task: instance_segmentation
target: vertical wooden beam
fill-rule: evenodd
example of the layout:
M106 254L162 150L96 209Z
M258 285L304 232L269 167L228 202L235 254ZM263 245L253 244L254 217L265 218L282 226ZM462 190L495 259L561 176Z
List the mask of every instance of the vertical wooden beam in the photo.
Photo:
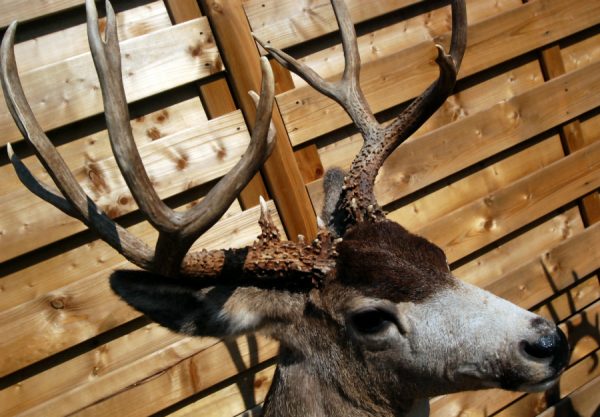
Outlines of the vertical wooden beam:
M549 80L565 74L566 72L559 45L555 45L541 50L541 62L545 77ZM562 126L560 132L565 152L569 154L584 147L585 142L579 120L574 121ZM580 206L584 223L588 226L600 221L600 199L597 191L582 198Z
M247 94L249 90L259 91L261 82L261 74L259 62L260 54L251 33L251 29L243 9L241 0L202 0L201 5L204 12L210 20L221 54L230 77L230 84L245 116L249 123L254 123L255 111L254 104ZM288 236L293 239L300 233L312 239L316 234L316 216L313 209L292 149L278 106L274 105L273 121L277 129L276 146L271 156L263 168L264 177L277 206Z
M206 113L209 118L214 118L238 110L226 80L221 78L199 86L200 94ZM165 3L171 17L173 23L180 23L203 16L196 0L165 0ZM253 178L240 195L239 200L243 210L258 205L260 195L267 199L269 195L261 175L259 172Z
M310 144L294 151L295 158L305 184L317 180L323 176L324 170L316 145ZM276 85L276 93L279 94L291 90L295 87L290 71L285 68L273 59L270 60L274 73Z

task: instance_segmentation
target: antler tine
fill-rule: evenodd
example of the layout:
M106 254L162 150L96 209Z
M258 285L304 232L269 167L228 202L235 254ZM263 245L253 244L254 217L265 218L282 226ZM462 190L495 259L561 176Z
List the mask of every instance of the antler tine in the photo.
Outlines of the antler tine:
M281 65L294 72L302 78L310 85L318 91L334 100L344 108L354 123L365 137L373 135L373 129L377 130L379 125L366 100L359 84L360 60L355 31L350 14L343 0L331 0L340 31L345 61L344 71L341 80L334 82L327 81L306 65L298 61L286 53L265 43L255 36L256 41L276 59Z
M0 65L1 81L5 99L10 112L24 138L32 145L38 158L44 166L63 196L60 196L48 186L37 180L14 153L11 146L7 147L11 161L21 181L35 194L54 205L67 214L78 218L91 228L97 231L103 239L133 263L142 268L149 268L152 263L152 253L149 247L140 240L115 223L103 213L85 193L76 180L60 155L39 125L26 99L18 74L14 52L14 42L17 23L13 22L6 31L0 49Z
M106 1L106 41L102 40L98 23L98 15L94 0L86 0L88 39L101 87L106 121L113 153L119 168L137 204L153 226L162 233L176 233L181 226L180 215L168 207L156 193L145 169L134 140L130 124L128 107L122 80L120 51L118 39L115 13L109 1Z
M262 166L274 147L275 128L271 119L274 97L274 77L268 59L261 58L262 81L260 97L253 91L249 92L257 107L255 122L249 145L246 151L238 163L212 188L201 202L184 214L182 220L185 225L180 232L179 239L183 256L196 239L215 223L225 212L234 200Z
M386 136L390 138L390 150L385 157L422 125L443 103L452 91L456 82L458 72L466 49L467 37L467 23L466 6L464 0L453 0L451 8L452 12L452 32L450 50L448 55L441 45L436 45L438 52L436 60L440 70L440 74L437 80L433 83L418 97L391 123L386 127Z
M7 151L9 159L14 168L18 178L25 185L28 190L42 199L48 202L66 214L79 220L83 220L81 216L65 198L53 187L44 183L35 177L27 167L14 152L11 143L7 143Z
M369 219L377 221L386 218L377 203L373 191L375 179L380 168L389 155L438 109L453 89L457 75L466 47L466 6L464 0L452 0L452 32L450 53L446 54L442 46L438 45L438 56L436 60L440 70L440 76L396 118L386 126L379 124L367 103L359 84L359 74L360 60L354 27L348 10L343 0L331 0L340 30L344 55L346 61L341 82L327 82L311 69L280 50L269 46L257 39L260 44L275 57L278 62L304 79L308 84L337 102L344 108L362 134L365 141L359 153L353 162L349 172L344 181L343 189L336 209L329 220L330 226L337 234L342 235L348 225Z

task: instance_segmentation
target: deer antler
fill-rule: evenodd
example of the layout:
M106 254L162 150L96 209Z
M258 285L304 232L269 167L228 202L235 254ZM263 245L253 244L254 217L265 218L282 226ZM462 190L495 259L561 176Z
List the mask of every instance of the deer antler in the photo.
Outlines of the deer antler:
M436 45L438 49L437 63L440 70L440 76L397 117L387 125L380 124L376 119L366 100L359 83L360 60L354 27L348 10L343 0L331 0L341 34L345 65L341 80L332 82L325 80L310 68L279 49L271 47L256 38L262 47L271 53L278 62L301 77L314 88L339 103L345 110L364 137L364 144L352 164L349 172L344 179L342 190L336 209L329 220L331 228L339 235L343 235L347 227L355 223L370 220L379 221L385 218L382 210L377 203L373 191L375 179L380 168L388 156L426 121L443 103L453 89L466 46L467 23L466 18L466 8L464 0L452 0L452 32L450 54L446 54L442 46Z
M131 262L146 270L169 276L189 276L210 278L225 275L232 279L247 278L269 279L282 276L284 271L288 277L317 279L322 278L333 265L329 235L322 233L316 241L309 245L281 241L263 203L260 225L264 230L255 246L240 249L205 251L187 254L194 241L219 219L262 165L274 147L274 128L271 122L274 88L273 74L266 58L261 59L262 77L261 95L250 93L257 106L256 121L249 146L242 158L210 191L200 203L184 213L176 212L161 201L152 185L135 144L129 120L128 108L121 76L121 64L115 14L109 2L106 2L107 20L105 40L102 40L98 27L98 14L93 0L86 0L88 37L102 92L111 147L120 170L141 211L159 232L159 237L154 251L143 242L113 221L87 196L36 120L24 94L17 72L14 51L14 41L17 24L13 22L6 31L0 50L0 65L2 86L9 110L24 137L33 145L35 152L59 190L36 179L8 145L8 153L19 178L30 191L69 215L82 221Z

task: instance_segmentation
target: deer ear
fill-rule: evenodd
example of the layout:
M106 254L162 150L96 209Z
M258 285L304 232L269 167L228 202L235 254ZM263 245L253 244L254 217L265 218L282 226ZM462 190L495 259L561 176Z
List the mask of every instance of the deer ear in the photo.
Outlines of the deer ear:
M302 306L290 299L291 295L269 290L248 287L218 286L205 288L195 286L188 280L169 278L143 271L120 270L113 273L110 278L112 290L131 306L146 315L152 320L176 332L197 336L225 337L238 335L259 330L270 323L284 324L302 312Z

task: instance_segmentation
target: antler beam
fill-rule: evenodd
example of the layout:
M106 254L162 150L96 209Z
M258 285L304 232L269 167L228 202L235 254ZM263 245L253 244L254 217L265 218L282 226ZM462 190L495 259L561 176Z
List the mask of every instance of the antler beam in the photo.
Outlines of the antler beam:
M330 221L330 226L338 235L342 235L348 226L358 222L369 220L379 221L384 219L384 215L375 198L373 190L376 176L387 157L436 111L450 94L456 82L457 75L466 47L467 22L466 17L466 8L464 0L452 0L452 32L450 54L446 53L441 45L436 45L438 49L437 63L440 70L440 76L397 117L387 125L379 124L366 100L359 81L360 60L354 27L348 10L343 0L331 0L340 30L345 61L345 65L341 80L337 81L326 81L310 68L279 49L271 47L257 39L261 46L272 54L278 62L301 77L312 87L336 101L343 107L364 137L364 143L344 180L343 189L337 207Z
M197 206L183 213L175 212L159 198L145 169L135 143L129 121L129 113L121 75L121 63L115 15L110 3L106 3L107 19L105 41L101 36L98 25L98 14L93 0L87 0L86 4L89 44L100 82L110 140L115 158L122 174L141 211L159 232L159 238L154 251L146 244L110 219L85 193L35 118L26 98L18 76L14 52L14 42L17 25L14 21L7 30L0 49L1 82L8 107L23 136L33 145L35 152L58 188L47 185L36 179L8 145L9 157L21 181L35 194L54 205L65 213L82 221L131 262L144 269L169 276L179 275L184 271L190 273L190 265L197 264L200 257L205 264L216 264L209 258L216 255L204 251L192 257L186 255L194 241L219 219L262 165L274 146L274 127L270 124L274 93L274 78L266 57L261 60L263 79L260 96L250 92L257 106L256 122L248 148L239 162L218 183ZM202 270L198 269L192 275L202 275Z

